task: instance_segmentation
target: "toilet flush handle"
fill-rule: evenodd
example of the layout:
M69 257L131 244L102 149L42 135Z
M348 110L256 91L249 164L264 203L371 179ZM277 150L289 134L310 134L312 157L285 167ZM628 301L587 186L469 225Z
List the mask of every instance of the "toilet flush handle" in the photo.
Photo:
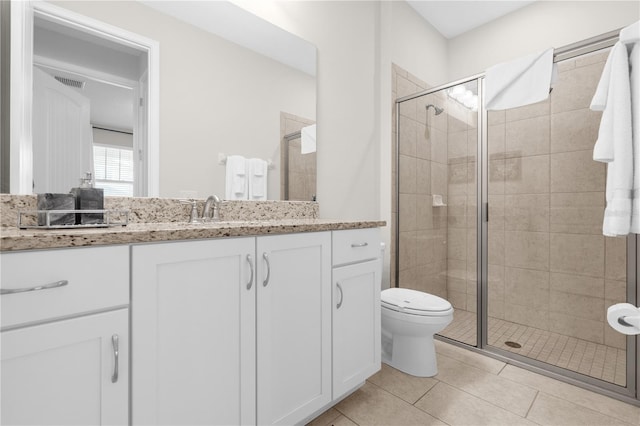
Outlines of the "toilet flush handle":
M336 285L337 287L340 291L340 300L336 306L336 309L339 309L341 306L343 302L343 291L341 286L339 282L336 282Z

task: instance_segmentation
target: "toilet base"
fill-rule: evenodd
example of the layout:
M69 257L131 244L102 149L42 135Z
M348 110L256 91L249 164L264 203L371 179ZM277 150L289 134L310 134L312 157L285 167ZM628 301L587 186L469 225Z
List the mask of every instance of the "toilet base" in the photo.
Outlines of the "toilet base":
M418 337L396 336L392 340L390 345L385 345L383 341L383 346L390 349L382 352L382 362L396 369L408 374L419 377L431 377L437 374L437 367L435 347L433 339L433 336L425 337Z

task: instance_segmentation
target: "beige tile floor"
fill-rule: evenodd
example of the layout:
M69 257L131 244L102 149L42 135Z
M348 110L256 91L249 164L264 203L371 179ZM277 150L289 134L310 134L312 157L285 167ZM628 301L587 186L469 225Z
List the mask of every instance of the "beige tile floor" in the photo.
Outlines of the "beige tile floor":
M640 425L640 408L626 403L567 384L440 341L436 341L439 373L432 378L419 378L410 376L383 364L382 370L368 380L365 385L341 402L312 421L310 426L427 425L554 425L562 426L579 425Z
M500 319L490 318L488 324L489 329L488 340L489 345L534 359L622 386L626 385L626 351L617 348L595 343L572 337L514 323ZM449 338L472 345L476 345L476 313L462 310L456 310L453 322L439 334ZM505 341L514 341L521 344L521 348L515 349L506 345Z

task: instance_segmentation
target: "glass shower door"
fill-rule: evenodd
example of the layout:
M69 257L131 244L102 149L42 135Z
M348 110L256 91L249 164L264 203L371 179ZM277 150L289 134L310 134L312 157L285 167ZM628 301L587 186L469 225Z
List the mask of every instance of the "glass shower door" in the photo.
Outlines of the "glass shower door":
M398 168L399 172L398 215L398 286L418 290L439 296L449 301L455 309L453 322L440 335L477 347L478 268L477 257L478 231L477 209L478 177L478 79L469 81L430 90L398 103Z
M487 289L487 345L544 364L545 368L571 376L583 375L623 387L627 385L627 339L609 327L606 320L606 307L627 300L628 282L635 287L635 277L627 277L628 265L628 245L627 238L610 238L602 236L602 224L605 201L606 168L604 164L593 161L592 154L601 115L588 109L609 51L600 51L558 63L559 78L548 100L533 105L488 113L488 201L489 207Z

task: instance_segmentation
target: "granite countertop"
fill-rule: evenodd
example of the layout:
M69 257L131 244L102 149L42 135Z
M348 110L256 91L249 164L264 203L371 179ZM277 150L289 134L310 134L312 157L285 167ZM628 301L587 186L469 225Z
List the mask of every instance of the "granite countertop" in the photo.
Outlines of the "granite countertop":
M381 227L387 224L383 221L353 221L318 219L278 219L274 220L225 221L194 224L186 223L131 223L124 227L69 229L59 230L33 229L21 230L15 227L0 227L0 251L11 251L90 246L155 242L215 238L270 235L294 233Z

